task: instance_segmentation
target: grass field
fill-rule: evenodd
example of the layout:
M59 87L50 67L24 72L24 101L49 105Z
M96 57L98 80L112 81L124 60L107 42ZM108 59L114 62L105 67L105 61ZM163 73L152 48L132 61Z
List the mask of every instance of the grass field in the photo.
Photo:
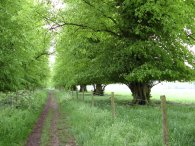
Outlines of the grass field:
M95 105L93 108L91 105L91 94L89 93L85 95L85 102L82 101L82 94L79 95L79 100L76 100L76 95L74 92L74 99L72 99L71 93L67 93L63 92L59 93L61 108L62 111L66 112L67 121L70 125L70 129L76 140L79 146L83 145L84 146L159 146L163 145L162 138L162 125L160 103L159 96L163 93L152 91L153 98L152 99L152 104L145 106L133 106L128 104L131 99L130 93L126 92L121 93L116 91L116 113L117 117L113 122L112 118L111 109L109 97L111 92L107 90L106 96L101 97L95 96ZM195 126L194 122L195 118L195 90L163 90L166 94L168 102L167 108L168 116L169 137L170 145L173 146L195 146Z

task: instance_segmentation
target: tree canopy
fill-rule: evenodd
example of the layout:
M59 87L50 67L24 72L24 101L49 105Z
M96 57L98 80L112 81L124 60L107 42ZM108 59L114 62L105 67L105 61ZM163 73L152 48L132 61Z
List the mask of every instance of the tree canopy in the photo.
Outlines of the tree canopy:
M57 49L59 49L55 80L62 85L71 84L76 84L110 83L124 83L131 89L135 103L145 104L150 99L150 90L156 81L190 81L194 76L195 58L193 53L186 46L194 44L193 35L195 22L194 17L195 12L194 10L195 2L190 0L186 1L179 1L163 0L157 1L153 0L147 1L137 1L119 0L99 1L79 0L71 1L67 0L66 3L67 6L65 10L60 12L51 29L55 29L59 27L63 27Z
M47 29L43 28L46 25L42 17L43 15L47 15L48 11L46 6L35 1L27 0L19 1L5 0L7 1L1 0L0 5L0 20L0 57L0 91L14 91L18 89L31 89L43 86L47 77L49 69L48 66L48 57L43 54L47 54L50 40L50 35Z

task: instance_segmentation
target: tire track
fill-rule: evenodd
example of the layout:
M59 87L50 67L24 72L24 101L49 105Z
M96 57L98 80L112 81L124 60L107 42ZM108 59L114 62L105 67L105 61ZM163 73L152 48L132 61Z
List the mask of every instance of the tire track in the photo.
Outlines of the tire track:
M32 132L28 138L26 145L27 146L39 146L40 144L41 139L41 135L44 123L46 118L48 114L51 103L51 91L48 96L48 100L46 105L45 105L44 109L35 125L32 131Z

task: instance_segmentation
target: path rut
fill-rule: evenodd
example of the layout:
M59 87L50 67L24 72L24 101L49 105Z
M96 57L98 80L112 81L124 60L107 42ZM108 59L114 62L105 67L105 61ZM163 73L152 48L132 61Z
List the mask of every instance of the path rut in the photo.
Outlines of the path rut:
M41 139L42 133L44 126L45 120L46 122L47 117L49 114L49 112L52 112L51 122L50 125L50 129L48 135L50 139L50 142L46 145L49 146L57 146L61 145L60 142L59 137L58 139L59 130L57 126L60 115L58 107L57 99L53 91L49 91L48 98L48 100L45 106L43 111L42 112L33 129L32 132L28 138L26 145L27 146L40 146L41 144ZM73 137L69 136L68 139L68 140L65 145L66 146L76 146L76 143ZM65 135L69 134L68 130L66 128L66 123L63 128L64 132L63 134ZM65 124L65 121L64 122Z
M31 134L28 139L27 142L26 146L39 146L40 144L41 139L41 135L44 123L46 118L48 114L51 103L51 93L49 93L47 104L45 105L44 109L35 125L33 129Z

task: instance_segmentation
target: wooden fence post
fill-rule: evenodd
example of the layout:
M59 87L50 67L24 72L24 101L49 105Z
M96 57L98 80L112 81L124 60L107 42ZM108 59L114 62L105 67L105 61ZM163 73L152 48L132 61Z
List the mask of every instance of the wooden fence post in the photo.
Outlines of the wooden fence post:
M85 97L84 89L82 89L83 97L83 102L84 100L84 95Z
M11 106L13 109L13 96L11 96Z
M111 99L112 113L112 117L114 120L116 116L115 109L115 105L114 96L114 92L112 92L111 95Z
M165 95L163 95L159 98L161 98L161 102L162 116L162 120L163 134L163 141L165 145L165 146L169 146L169 140L168 133L167 118L166 103L166 99Z
M78 90L76 90L76 97L78 101Z
M94 95L92 90L92 108L94 105Z

